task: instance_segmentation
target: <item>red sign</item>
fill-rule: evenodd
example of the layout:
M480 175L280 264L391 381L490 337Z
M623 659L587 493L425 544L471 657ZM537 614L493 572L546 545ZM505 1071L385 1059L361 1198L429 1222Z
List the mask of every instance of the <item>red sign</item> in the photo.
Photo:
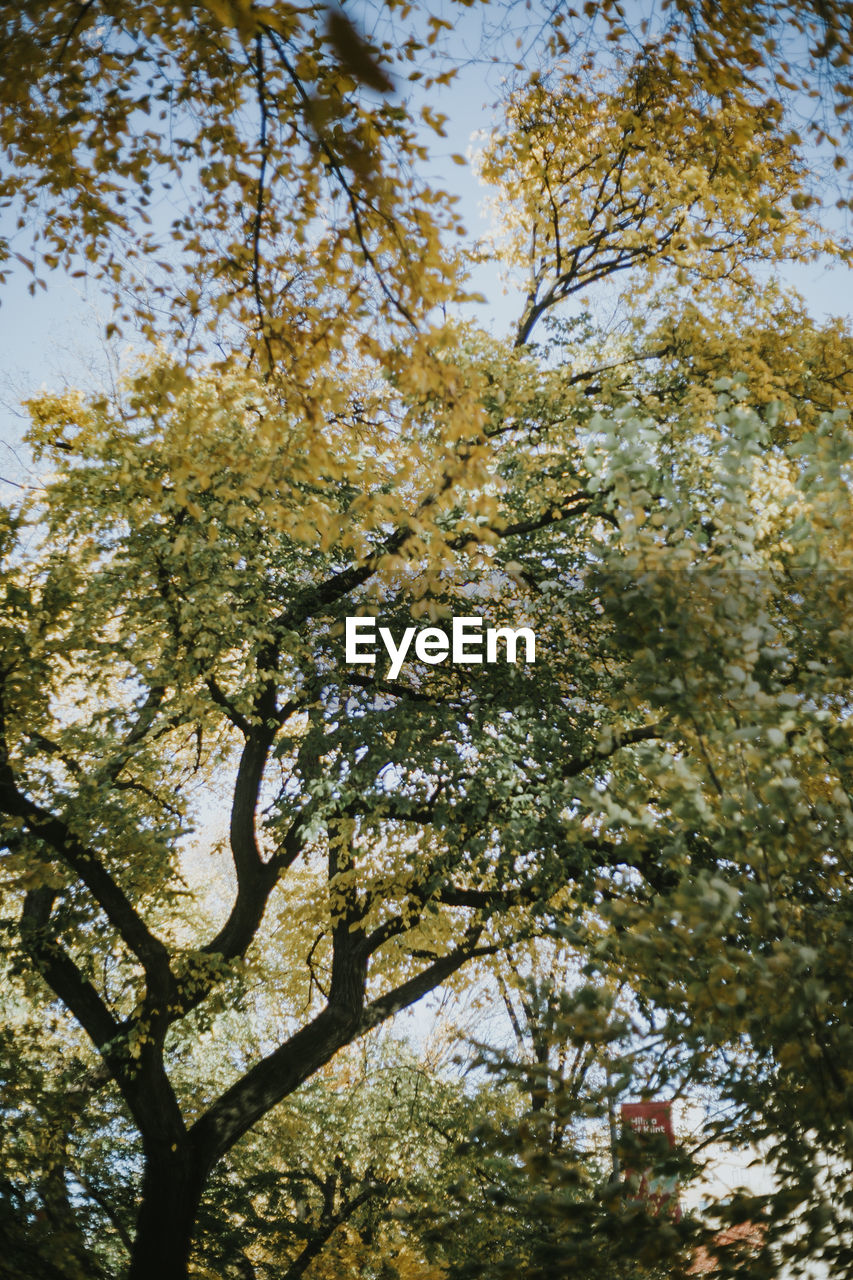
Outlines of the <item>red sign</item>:
M671 1103L667 1101L652 1101L641 1103L626 1103L621 1106L623 1132L629 1128L641 1145L647 1143L661 1155L664 1142L669 1149L675 1148L675 1139L672 1124ZM639 1198L648 1200L657 1212L666 1204L677 1218L680 1212L677 1201L678 1186L676 1177L655 1176L651 1167L647 1167L639 1178ZM630 1177L635 1170L625 1169L626 1176Z
M626 1103L621 1105L621 1113L623 1128L630 1127L636 1134L651 1137L658 1135L665 1136L670 1147L675 1146L671 1114L671 1103L667 1101L652 1101L640 1103Z

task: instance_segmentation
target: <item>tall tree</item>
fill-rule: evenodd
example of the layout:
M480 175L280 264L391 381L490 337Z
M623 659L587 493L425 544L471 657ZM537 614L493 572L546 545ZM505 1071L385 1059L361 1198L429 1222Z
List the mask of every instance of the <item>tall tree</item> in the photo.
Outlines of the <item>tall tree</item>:
M1 520L0 774L5 914L14 980L43 983L90 1039L144 1155L129 1276L184 1280L203 1197L235 1144L345 1047L481 958L554 928L677 1012L683 948L727 946L751 974L774 888L741 922L733 904L768 880L766 844L824 851L799 869L789 902L843 891L835 864L848 801L843 763L845 647L843 579L834 579L808 632L799 631L787 575L801 565L845 564L850 441L841 406L850 389L842 332L794 331L791 302L741 349L737 333L755 265L808 257L827 241L808 217L808 173L775 109L743 93L733 102L672 50L647 49L594 85L559 68L514 93L481 163L498 193L506 233L492 260L523 274L527 299L515 333L504 343L447 316L464 295L464 267L445 200L408 176L421 148L405 107L389 98L391 63L419 57L421 39L373 47L339 14L245 6L60 4L6 13L3 49L14 58L2 123L13 160L5 194L31 205L43 197L49 260L90 256L149 335L165 337L114 396L45 395L32 402L30 444L46 468L43 486ZM392 629L473 611L537 633L535 664L435 665L423 651L398 671L346 663L344 618L374 612ZM618 278L634 296L658 288L657 311L618 339L553 318L577 291ZM182 1069L194 1041L251 992L264 1017L285 974L286 1010L248 1063L213 1038L195 1072ZM724 291L736 325L710 353L701 335ZM153 193L181 180L191 199L165 229ZM765 384L752 393L746 381L763 362L787 400L784 429ZM676 948L651 975L648 921ZM798 789L793 825L778 829L773 810ZM85 1242L68 1236L55 1266L70 1268ZM791 346L804 350L800 382L781 363ZM839 961L833 1010L845 1027ZM58 119L66 130L62 147L45 146Z

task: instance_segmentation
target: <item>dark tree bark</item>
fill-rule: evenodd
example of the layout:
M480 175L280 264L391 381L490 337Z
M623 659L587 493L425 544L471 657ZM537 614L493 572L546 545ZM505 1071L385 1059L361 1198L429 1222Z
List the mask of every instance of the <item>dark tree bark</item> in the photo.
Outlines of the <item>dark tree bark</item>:
M146 1153L141 1200L128 1280L187 1280L189 1259L193 1232L204 1183L204 1177L188 1143L174 1151L163 1142L150 1147Z

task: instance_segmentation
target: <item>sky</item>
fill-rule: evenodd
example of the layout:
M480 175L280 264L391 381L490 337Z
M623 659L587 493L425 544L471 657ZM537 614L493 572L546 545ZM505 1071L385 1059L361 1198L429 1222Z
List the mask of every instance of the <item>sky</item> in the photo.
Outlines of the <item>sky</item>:
M110 307L94 284L55 272L46 274L47 289L29 293L30 278L24 267L17 267L0 297L0 494L6 501L16 493L16 486L33 481L34 472L21 438L27 422L19 402L42 389L57 390L70 385L87 390L102 389L133 356L133 344L125 340L108 346L103 338ZM469 154L476 134L491 125L506 69L478 57L483 21L491 21L488 11L471 10L448 37L452 54L466 59L454 84L437 99L434 90L427 100L448 116L446 140L427 135L433 157L423 172L456 196L468 230L476 237L489 229L483 205L487 195L470 167L462 168L449 159L453 153ZM803 294L815 318L850 313L853 293L849 273L835 264L789 265L782 279ZM473 318L494 332L507 332L518 313L517 299L507 293L491 267L478 273L472 285L487 297L486 304L471 308ZM512 5L505 11L509 19L498 33L505 57L518 56L529 65L537 60L542 44L541 19L534 20L525 5ZM442 3L427 6L432 14L458 15L458 8ZM406 86L406 96L418 92Z

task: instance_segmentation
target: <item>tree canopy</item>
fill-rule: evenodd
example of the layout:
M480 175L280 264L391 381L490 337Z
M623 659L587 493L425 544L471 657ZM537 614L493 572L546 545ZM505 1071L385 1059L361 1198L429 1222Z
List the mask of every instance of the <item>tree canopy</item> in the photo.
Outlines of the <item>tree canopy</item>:
M537 67L520 63L476 164L494 200L494 234L470 244L450 197L421 178L453 76L453 22L399 2L347 13L316 6L53 0L8 6L1 17L3 198L20 223L2 248L38 276L45 266L97 276L114 301L109 330L137 335L138 355L118 386L93 395L67 389L31 398L29 440L40 482L0 514L0 858L4 952L0 1075L4 1118L0 1275L185 1279L343 1274L410 1277L527 1274L678 1274L698 1236L640 1208L583 1128L630 1091L712 1099L706 1134L763 1139L777 1186L731 1210L761 1230L761 1275L814 1255L850 1276L850 786L851 335L842 319L817 323L781 280L785 263L829 258L845 280L849 248L821 216L819 173L792 120L801 86L775 43L783 10L756 4L725 13L676 4L658 26L627 25L619 5L602 7L607 40L572 51L573 11L545 12ZM403 1009L476 979L501 992L519 1041L504 1089L454 1079L378 1033ZM392 635L466 616L536 634L535 662L445 663L419 647L394 674L381 647L372 666L346 660L346 618L373 615ZM839 6L796 7L806 88L829 76L844 140L851 13ZM491 333L472 319L473 269L507 273L521 300L509 333ZM493 1260L481 1254L489 1185L499 1187L509 1226ZM569 958L565 975L525 989L551 948ZM422 1211L447 1193L470 1237ZM493 1110L501 1132L458 1144ZM576 1222L615 1250L580 1249Z

